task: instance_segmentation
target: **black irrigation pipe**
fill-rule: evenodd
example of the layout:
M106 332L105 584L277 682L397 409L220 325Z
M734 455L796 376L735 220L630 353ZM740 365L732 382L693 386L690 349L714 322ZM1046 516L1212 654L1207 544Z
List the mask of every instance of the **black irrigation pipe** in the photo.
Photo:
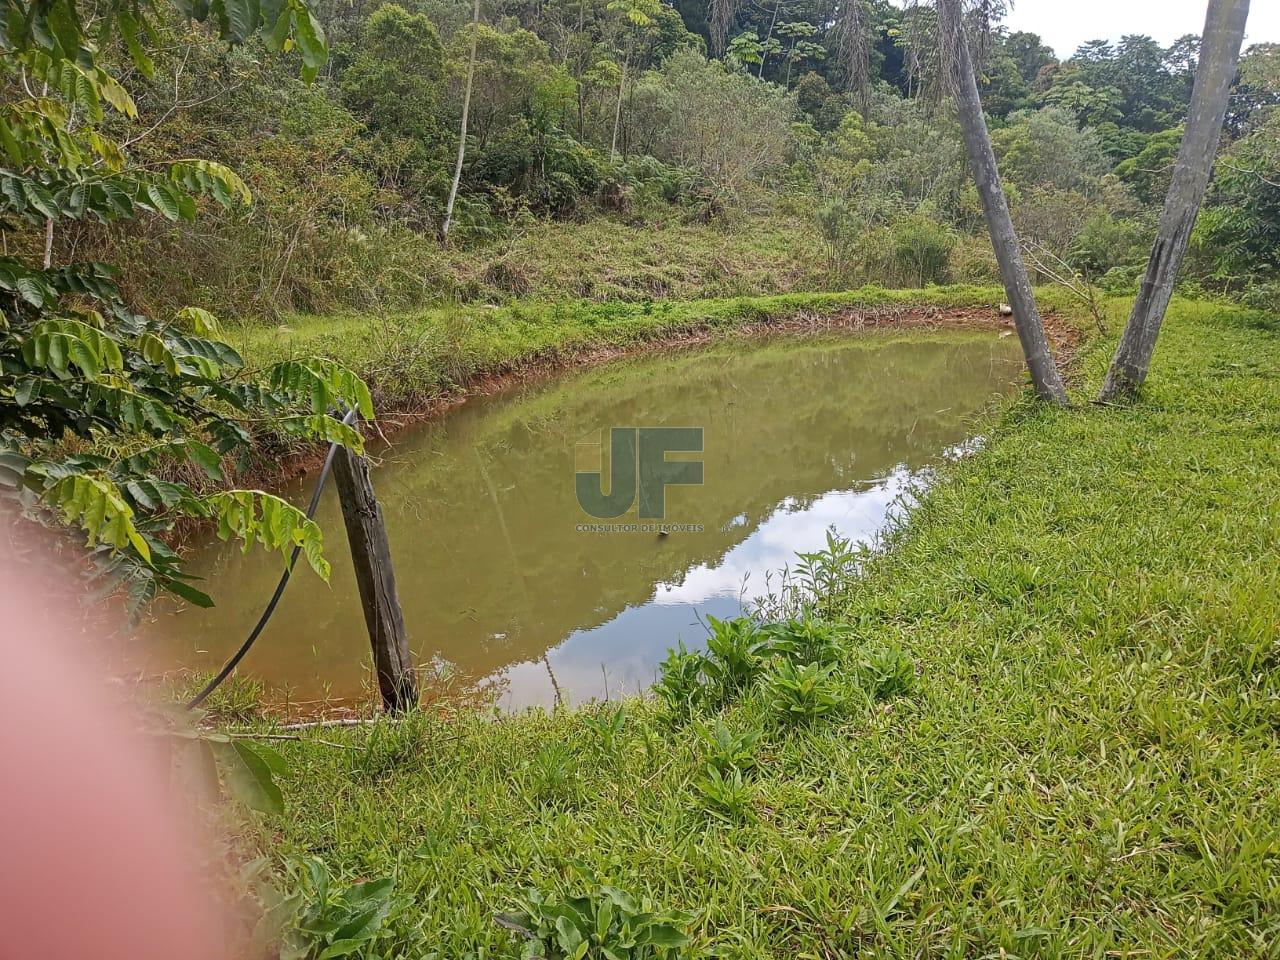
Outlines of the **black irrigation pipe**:
M288 563L272 595L255 626L239 649L227 662L216 676L194 697L186 705L186 709L192 710L198 707L228 678L252 647L269 622L289 582L302 548L299 544L294 547ZM340 444L333 442L329 448L305 515L308 520L313 520ZM358 412L353 406L343 419L342 424L350 426Z

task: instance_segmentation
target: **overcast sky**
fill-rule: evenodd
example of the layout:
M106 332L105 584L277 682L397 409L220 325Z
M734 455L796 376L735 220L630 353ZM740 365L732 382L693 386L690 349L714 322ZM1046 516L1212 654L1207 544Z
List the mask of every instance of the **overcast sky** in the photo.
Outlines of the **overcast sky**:
M1165 45L1188 33L1201 34L1208 0L1014 0L1012 11L1005 22L1009 30L1024 30L1038 33L1056 52L1060 58L1070 57L1081 43L1093 39L1117 40L1126 34L1147 34ZM1280 3L1275 0L1252 0L1245 43L1280 42Z

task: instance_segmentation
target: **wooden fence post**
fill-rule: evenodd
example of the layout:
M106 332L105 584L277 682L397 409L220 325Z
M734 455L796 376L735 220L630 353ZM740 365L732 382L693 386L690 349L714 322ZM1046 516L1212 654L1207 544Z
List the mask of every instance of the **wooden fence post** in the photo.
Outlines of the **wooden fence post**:
M418 694L401 607L399 601L383 514L374 493L367 459L339 446L334 464L334 473L363 609L372 647L373 657L384 708L390 713L400 713L418 706Z

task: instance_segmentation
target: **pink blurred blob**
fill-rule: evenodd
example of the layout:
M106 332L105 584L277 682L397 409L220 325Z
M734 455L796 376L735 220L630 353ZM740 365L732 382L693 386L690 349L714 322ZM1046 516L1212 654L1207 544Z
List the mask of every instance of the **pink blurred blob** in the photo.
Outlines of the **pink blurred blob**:
M198 876L210 853L180 814L181 797L171 790L162 743L142 730L140 720L110 698L104 673L88 651L82 628L66 605L66 591L50 590L49 576L0 558L0 657L0 927L0 956L6 960L156 960L225 958L227 946L218 904Z

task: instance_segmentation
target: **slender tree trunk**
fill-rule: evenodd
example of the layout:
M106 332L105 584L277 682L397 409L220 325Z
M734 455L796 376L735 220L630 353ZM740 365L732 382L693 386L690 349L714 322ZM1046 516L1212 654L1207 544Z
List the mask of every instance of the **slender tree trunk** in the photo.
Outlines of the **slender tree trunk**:
M778 13L782 0L776 0L773 9L768 29L764 41L764 45L767 46L772 37ZM762 50L758 73L758 79L763 79L763 74L767 61L767 53Z
M610 154L611 159L616 157L623 102L625 92L629 55L629 50L623 60L618 98L615 111Z
M472 35L461 119L460 137L454 173L441 230L441 244L447 244L449 231L452 225L453 212L460 183L465 155L468 122L477 54L478 30L480 19L480 0L473 0Z
M957 107L966 147L1001 276L1034 387L1041 399L1062 406L1068 405L1066 390L1053 358L1022 257L995 160L964 32L960 0L938 0L942 40L950 49Z
M1248 0L1210 0L1188 117L1146 274L1099 397L1103 401L1136 394L1146 379L1160 329L1212 171L1229 102L1230 87L1235 74L1250 5Z

